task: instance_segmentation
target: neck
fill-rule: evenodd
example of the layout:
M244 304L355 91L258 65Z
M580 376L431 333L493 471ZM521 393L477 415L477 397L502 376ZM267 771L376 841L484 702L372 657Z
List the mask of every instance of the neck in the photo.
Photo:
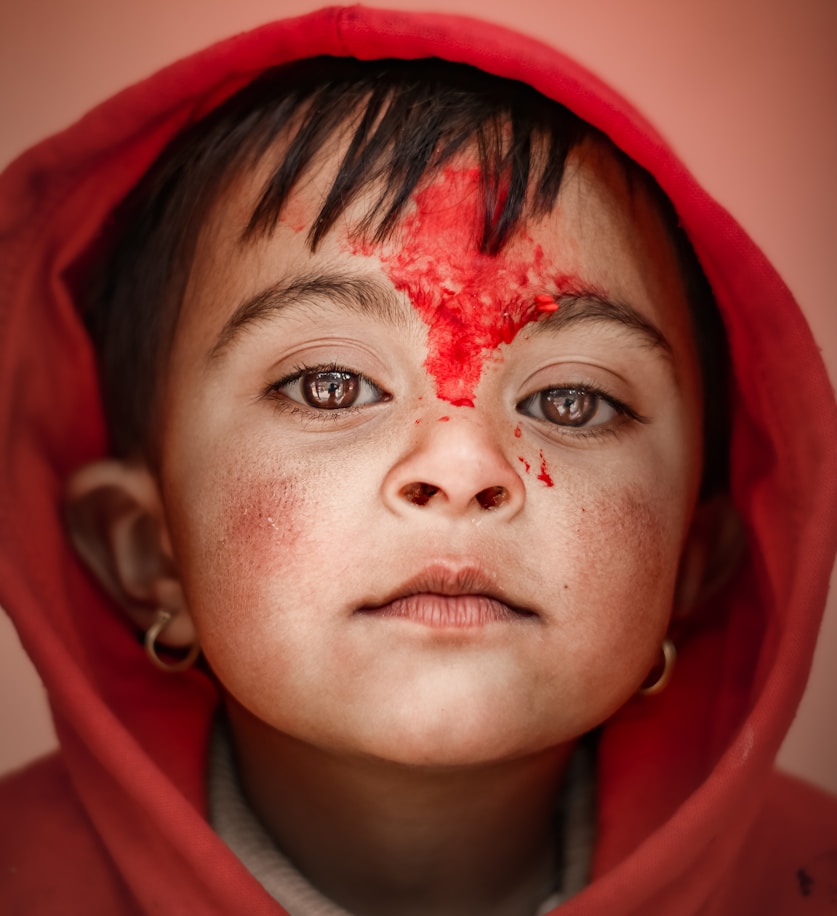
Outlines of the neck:
M516 760L469 767L436 768L404 765L328 752L266 728L243 710L231 704L229 715L241 783L248 801L280 849L319 891L350 912L372 916L412 916L431 912L439 916L532 916L554 889L558 851L555 846L554 808L570 749L562 747Z

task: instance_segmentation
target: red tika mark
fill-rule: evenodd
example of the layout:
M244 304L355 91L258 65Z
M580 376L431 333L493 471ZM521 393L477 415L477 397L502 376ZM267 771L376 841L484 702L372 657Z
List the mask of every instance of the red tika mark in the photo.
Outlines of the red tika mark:
M525 472L528 473L530 472L531 466L529 462L522 456L518 456L518 460L524 465Z
M549 473L545 457L542 450L538 453L541 459L540 470L537 479L543 481L547 487L553 487L554 483Z
M482 218L479 212L480 180L478 170L447 167L434 183L413 195L414 208L405 216L397 231L397 243L383 247L357 238L348 240L352 253L379 257L385 272L397 290L405 292L428 327L428 354L424 365L436 382L437 396L455 406L474 406L475 393L486 359L494 357L500 344L510 344L522 327L558 308L553 295L532 296L532 289L554 288L564 293L578 286L577 281L549 270L542 248L521 232L500 255L492 256L477 250Z
M535 307L541 318L546 317L559 309L559 305L552 296L545 294L534 296Z

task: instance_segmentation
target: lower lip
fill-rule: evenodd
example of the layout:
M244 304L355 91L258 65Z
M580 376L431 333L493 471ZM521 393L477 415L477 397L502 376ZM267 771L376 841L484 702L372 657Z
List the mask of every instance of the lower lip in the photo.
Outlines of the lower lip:
M434 594L419 594L395 600L378 608L364 608L359 612L365 615L379 617L405 619L433 628L472 628L500 622L515 622L532 615L516 611L499 601L481 595L467 595L449 596Z

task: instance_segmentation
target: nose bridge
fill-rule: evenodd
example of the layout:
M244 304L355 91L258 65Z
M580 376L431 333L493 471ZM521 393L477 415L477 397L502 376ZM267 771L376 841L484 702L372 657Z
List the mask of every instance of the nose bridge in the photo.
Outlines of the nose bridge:
M406 506L450 514L501 510L506 514L516 512L523 504L525 489L518 471L511 463L501 440L501 435L472 408L454 408L451 414L436 419L424 418L416 428L416 436L412 448L397 461L390 470L385 481L385 495L391 505L400 511Z

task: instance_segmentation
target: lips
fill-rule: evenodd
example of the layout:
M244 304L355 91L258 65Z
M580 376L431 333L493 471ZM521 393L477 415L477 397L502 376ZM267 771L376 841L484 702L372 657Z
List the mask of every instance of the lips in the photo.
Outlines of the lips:
M478 627L500 622L514 622L538 616L532 610L508 602L497 589L495 580L477 567L453 567L436 565L427 568L378 602L366 604L358 609L356 613L370 616L407 619L429 627L450 628Z

